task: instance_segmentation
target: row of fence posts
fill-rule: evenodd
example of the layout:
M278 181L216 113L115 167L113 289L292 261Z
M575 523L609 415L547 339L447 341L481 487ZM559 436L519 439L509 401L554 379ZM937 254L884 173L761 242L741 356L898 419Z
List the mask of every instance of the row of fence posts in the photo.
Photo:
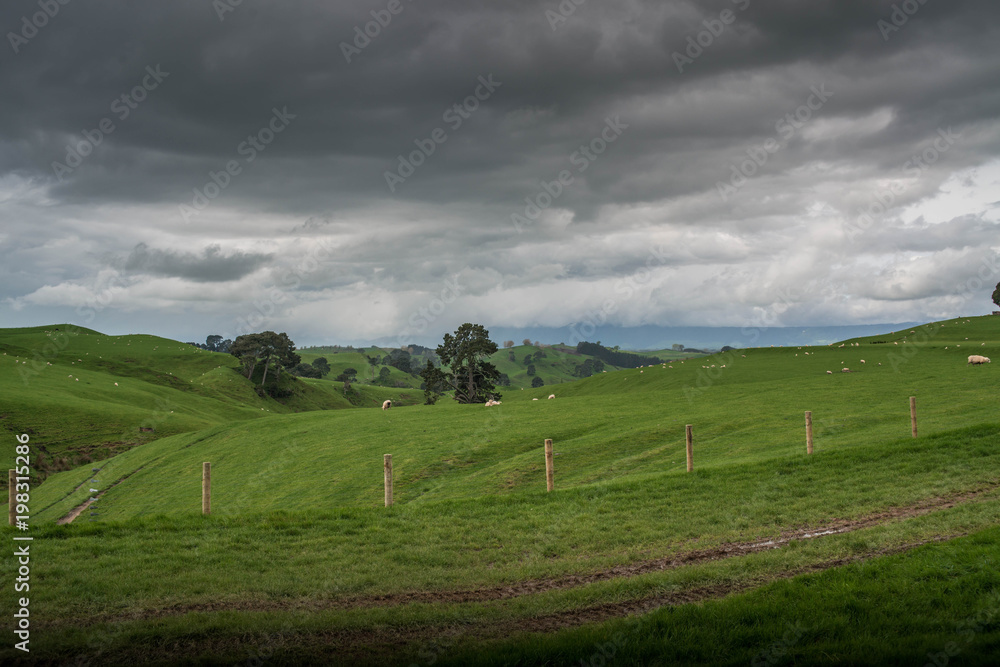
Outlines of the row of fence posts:
M204 462L202 468L202 514L208 516L211 512L211 462ZM384 454L384 501L386 508L393 505L393 479L392 454ZM544 439L544 449L547 491L554 491L554 456L552 439ZM9 525L15 525L16 511L16 471L10 468L8 477L9 483ZM686 462L686 472L693 472L693 425L687 424L685 428ZM813 454L814 448L812 412L806 410L805 415L807 455ZM909 397L911 423L911 433L913 438L917 437L916 397Z

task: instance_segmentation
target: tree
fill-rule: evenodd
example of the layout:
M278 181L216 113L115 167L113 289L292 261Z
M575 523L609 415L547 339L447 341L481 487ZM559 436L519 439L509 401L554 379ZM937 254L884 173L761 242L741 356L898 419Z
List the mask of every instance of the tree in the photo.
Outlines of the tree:
M523 345L529 346L531 345L531 341L529 338L525 338L522 342Z
M389 381L391 374L391 369L387 366L383 366L379 372L379 383L383 385L387 385Z
M357 375L358 371L352 367L348 367L334 379L337 381L354 381Z
M318 370L321 378L331 372L331 368L328 361L325 357L319 357L312 362L312 366Z
M503 387L507 387L511 386L511 381L508 375L504 373L501 373L497 381L497 385Z
M535 376L536 374L536 369L534 364L528 364L526 372L528 376Z
M534 377L531 384L532 388L536 388L544 386L544 382L542 378L537 376L535 377Z
M321 371L313 365L304 363L299 363L288 371L293 375L300 377L314 378L318 379L322 377Z
M412 358L409 351L401 349L393 349L387 357L387 364L409 374L412 373Z
M427 360L424 370L419 373L420 377L424 380L423 384L425 400L425 405L434 405L443 392L450 388L449 377L439 368L435 367L431 360Z
M212 351L217 351L218 344L222 342L223 337L219 335L209 335L206 339L205 349Z
M681 344L673 344L671 350L680 352L684 350L684 346Z
M992 295L992 300L994 304L1000 307L1000 283L998 283L995 290Z
M369 366L371 371L371 379L374 383L375 375L375 369L377 365L381 362L381 356L377 355L373 356L365 355Z
M532 363L532 358L533 358L531 354L526 354L523 360L524 365L528 365Z
M454 334L445 334L443 343L437 347L436 352L443 364L448 365L450 369L448 377L449 383L455 390L454 399L461 403L484 403L489 396L499 397L494 391L494 384L499 378L499 373L495 366L485 359L498 351L497 345L489 339L489 332L482 325L466 323L458 328Z
M514 341L512 340L506 340L508 341L504 341L503 346L505 349L510 348L514 346Z
M240 359L247 374L247 378L252 380L258 366L263 366L263 373L257 392L274 394L280 381L280 370L293 368L301 362L300 356L295 353L295 345L284 332L277 334L271 330L259 333L241 335L233 343L229 352ZM267 387L267 379L272 366L276 370L272 386Z

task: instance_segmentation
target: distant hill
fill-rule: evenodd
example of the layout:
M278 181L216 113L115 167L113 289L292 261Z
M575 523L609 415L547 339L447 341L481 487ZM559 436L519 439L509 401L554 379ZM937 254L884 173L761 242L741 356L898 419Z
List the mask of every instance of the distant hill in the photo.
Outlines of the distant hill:
M416 402L420 394L405 396L397 389L358 387L346 397L340 386L314 380L304 381L283 374L282 386L291 389L289 397L278 400L258 396L250 382L237 370L238 362L232 355L205 351L181 342L150 335L109 336L93 330L66 324L0 330L0 424L7 434L29 433L40 454L33 461L42 474L103 459L154 439L241 420L255 419L271 413L285 413L379 405L386 397L398 402ZM5 449L0 461L13 464L13 448Z

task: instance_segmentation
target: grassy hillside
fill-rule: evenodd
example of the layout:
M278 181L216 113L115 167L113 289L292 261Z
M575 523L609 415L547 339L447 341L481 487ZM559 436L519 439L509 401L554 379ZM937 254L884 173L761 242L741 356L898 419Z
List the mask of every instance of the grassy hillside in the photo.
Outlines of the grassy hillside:
M997 420L998 367L966 365L969 353L998 357L1000 316L955 320L826 347L752 349L616 372L558 386L505 392L501 406L411 405L391 409L275 414L161 438L101 463L54 475L31 493L33 547L45 556L33 562L32 619L38 626L38 655L59 663L82 657L105 664L153 659L175 665L177 648L229 665L257 659L273 664L598 664L640 664L701 661L765 664L788 662L911 663L956 641L966 664L993 664L1000 642L1000 533L1000 424ZM393 453L396 505L382 508L382 454ZM212 461L213 516L200 516L201 462ZM546 493L542 439L555 439L555 492ZM684 424L694 424L694 473L685 473ZM100 499L70 526L53 523L91 496ZM813 411L816 452L806 456L803 411ZM910 438L908 396L917 396L920 438ZM2 647L0 657L11 664L20 656ZM319 391L337 385L324 380L308 383ZM5 575L17 566L7 557Z
M511 386L498 388L501 393L530 388L534 377L541 377L546 386L576 381L581 378L575 374L575 368L593 356L577 353L573 347L558 345L550 346L521 345L499 350L488 359L511 379ZM325 357L331 366L331 373L323 379L331 381L348 367L357 370L360 384L372 383L371 369L365 356L386 356L391 350L373 347L360 351L346 351L342 348L328 348L312 349L299 353L305 363L311 363L315 358ZM423 381L419 378L390 367L389 387L397 383L418 389ZM661 358L680 359L695 358L700 355L671 351L647 354ZM420 370L426 362L425 358L414 356L414 366ZM528 375L528 364L535 366L535 375ZM609 371L620 370L609 364L604 367ZM375 370L376 379L382 366L380 365ZM530 355L532 360L526 362L525 358ZM539 352L544 356L538 359Z
M742 465L768 458L801 456L804 446L803 411L812 410L817 449L827 453L889 442L910 433L908 396L917 395L920 432L933 433L994 421L1000 379L991 366L967 366L961 346L988 354L1000 342L1000 319L986 318L969 323L949 322L923 344L899 335L900 345L853 340L842 347L749 350L646 368L606 373L554 389L547 387L507 392L502 406L458 405L446 399L434 406L396 407L392 411L330 412L282 416L164 439L115 458L103 471L102 489L141 469L107 494L108 516L124 518L192 504L190 485L198 480L201 461L210 460L218 467L217 512L244 511L244 507L228 509L224 498L239 493L243 482L278 460L303 462L292 487L280 478L260 482L260 491L267 500L260 508L306 509L319 501L335 506L371 506L381 502L381 455L394 454L398 502L532 492L543 480L540 444L547 437L556 443L561 488L684 469L684 424L694 424L697 468ZM89 469L54 476L37 494L50 507L40 518L55 520L88 495L76 489ZM155 495L138 491L155 486ZM545 399L552 390L557 400Z
M209 352L175 341L147 335L108 336L92 330L65 324L45 327L0 330L0 392L5 397L0 409L0 423L7 434L29 433L37 449L36 460L40 467L57 469L104 458L156 438L244 420L252 420L268 414L353 407L357 405L379 405L387 397L399 399L401 393L379 389L359 389L357 395L346 397L331 386L302 383L287 377L282 380L296 389L290 397L279 400L258 396L249 382L237 371L238 361L230 355ZM0 464L8 466L14 461L10 448L3 448Z

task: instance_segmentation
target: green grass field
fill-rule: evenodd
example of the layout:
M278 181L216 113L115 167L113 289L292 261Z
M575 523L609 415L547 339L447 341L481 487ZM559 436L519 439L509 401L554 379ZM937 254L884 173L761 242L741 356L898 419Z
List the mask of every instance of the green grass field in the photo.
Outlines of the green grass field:
M101 461L52 475L31 492L33 661L115 664L146 658L166 664L523 664L668 664L703 661L724 664L922 664L940 653L956 664L995 664L1000 648L1000 422L996 411L1000 379L992 365L968 366L968 354L992 355L1000 345L1000 317L954 320L828 347L750 349L621 371L533 390L507 388L501 406L423 405L414 389L411 404L387 410L309 410L245 403L228 382L205 382L221 356L151 337L129 337L124 346L144 346L143 368L178 367L176 380L118 382L135 397L119 406L111 389L93 390L105 371L80 362L32 378L22 397L27 417L34 395L79 412L135 408L152 386L189 401L175 434L157 438ZM25 360L44 331L6 330L4 351ZM72 423L32 422L33 439L71 437ZM395 506L383 508L382 456L393 454ZM201 516L201 462L212 462L212 517ZM545 493L544 438L555 440L555 492ZM685 472L684 424L694 428L694 473ZM815 454L805 455L804 410L814 413ZM69 372L92 384L87 397L58 383ZM54 522L98 494L100 499L68 526ZM317 396L337 397L338 382L308 381ZM917 396L919 438L910 437L909 396ZM24 658L5 646L0 653L5 662ZM548 347L554 368L565 361Z

